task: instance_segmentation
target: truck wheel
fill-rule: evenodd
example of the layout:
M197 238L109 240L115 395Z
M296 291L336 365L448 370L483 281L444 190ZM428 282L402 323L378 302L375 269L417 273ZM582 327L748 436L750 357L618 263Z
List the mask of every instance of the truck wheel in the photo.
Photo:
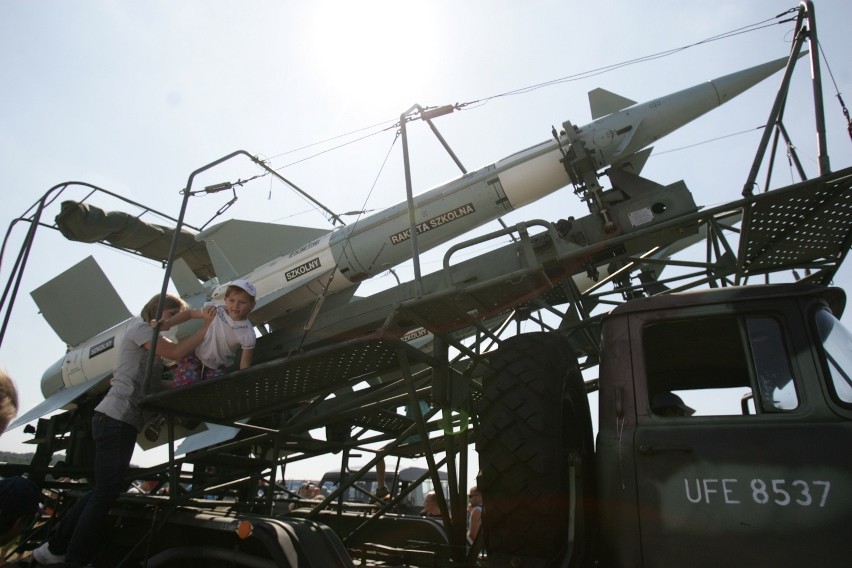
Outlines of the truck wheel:
M483 396L478 405L480 426L476 444L480 462L479 487L484 499L483 518L485 545L491 566L546 566L560 564L565 560L582 561L585 535L583 529L588 520L583 507L583 491L592 494L593 441L590 414L584 383L573 350L563 337L550 333L531 333L507 339L490 359L492 371L483 379Z

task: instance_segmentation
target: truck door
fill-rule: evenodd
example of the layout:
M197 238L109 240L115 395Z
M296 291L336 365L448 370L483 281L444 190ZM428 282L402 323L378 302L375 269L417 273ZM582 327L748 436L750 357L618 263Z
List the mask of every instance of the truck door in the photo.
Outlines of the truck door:
M804 315L794 301L786 310L710 315L648 314L631 322L631 335L643 345L633 353L636 384L637 431L634 445L643 561L644 567L701 566L852 566L852 547L847 527L852 523L852 432L850 391L832 390L817 333L816 310ZM848 377L833 382L849 385Z

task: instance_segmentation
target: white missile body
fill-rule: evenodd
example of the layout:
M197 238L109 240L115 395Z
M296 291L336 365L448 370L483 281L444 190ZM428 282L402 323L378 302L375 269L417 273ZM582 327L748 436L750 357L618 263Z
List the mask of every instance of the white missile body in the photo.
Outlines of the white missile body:
M563 132L558 140L546 141L418 195L414 199L418 250L426 251L515 209L535 201L572 182L563 164L560 148L581 145L593 162L579 160L571 166L575 171L594 174L599 169L623 161L662 137L733 98L785 66L788 58L781 58L662 97L613 112L571 132ZM257 307L250 317L255 323L260 324L305 306L322 294L338 292L412 258L408 204L404 202L334 231L241 276L257 286ZM223 297L224 284L213 293L215 298Z
M607 102L591 101L596 120L580 128L568 124L558 138L535 145L414 197L415 222L419 251L429 250L518 208L535 201L573 182L563 162L576 174L593 176L602 168L623 163L655 141L740 94L785 66L785 57L640 104L606 92ZM412 258L408 204L403 202L319 237L240 276L253 282L257 290L257 305L249 318L259 326L308 305L321 296L341 291ZM110 375L114 361L114 348L130 323L130 319L96 335L70 349L63 358L47 370L42 379L42 392L48 399L9 425L15 427L71 402L74 395L82 394ZM214 289L212 299L223 298L227 283ZM563 160L562 149L578 149Z
M84 343L80 348L69 351L63 359L63 376L66 386L72 386L81 384L94 377L105 376L112 372L112 365L115 360L114 356L101 356L107 354L112 355L129 327L139 318L132 318L97 335ZM46 390L44 383L41 389Z

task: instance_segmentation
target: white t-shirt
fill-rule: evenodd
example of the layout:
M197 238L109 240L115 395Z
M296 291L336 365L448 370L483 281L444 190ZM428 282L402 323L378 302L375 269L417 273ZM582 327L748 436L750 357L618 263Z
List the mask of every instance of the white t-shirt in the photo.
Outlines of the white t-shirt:
M196 356L206 367L215 368L232 365L238 346L244 350L254 348L256 343L256 335L251 321L247 319L238 321L233 320L228 314L225 306L208 302L205 307L209 305L216 307L216 315L208 328L204 338L195 351Z
M153 338L153 331L148 323L137 318L116 341L116 360L110 389L104 398L95 409L114 419L127 423L139 430L143 424L143 414L139 405L144 395L144 377L147 364L148 351L143 346ZM155 357L154 377L162 375L161 358Z

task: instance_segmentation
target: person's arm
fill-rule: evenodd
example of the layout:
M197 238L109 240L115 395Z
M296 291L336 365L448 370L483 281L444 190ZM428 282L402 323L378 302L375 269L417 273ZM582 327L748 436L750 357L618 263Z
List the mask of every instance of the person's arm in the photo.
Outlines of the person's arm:
M469 529L468 538L469 543L473 543L480 529L481 517L481 510L479 507L475 507L470 514L470 525Z
M192 309L188 310L185 310L166 320L160 320L159 322L161 331L168 331L173 327L192 319L200 319L204 317L201 309ZM156 327L158 323L157 319L150 322L152 327Z
M243 349L242 351L240 363L240 369L245 369L251 365L254 351L254 349Z
M213 306L208 306L199 311L202 315L205 324L194 334L190 337L176 344L163 340L158 340L155 353L158 356L173 360L179 360L194 350L202 341L210 324L214 319L217 309ZM150 349L151 343L149 342L145 344L145 349ZM197 311L195 310L186 310L189 311Z

